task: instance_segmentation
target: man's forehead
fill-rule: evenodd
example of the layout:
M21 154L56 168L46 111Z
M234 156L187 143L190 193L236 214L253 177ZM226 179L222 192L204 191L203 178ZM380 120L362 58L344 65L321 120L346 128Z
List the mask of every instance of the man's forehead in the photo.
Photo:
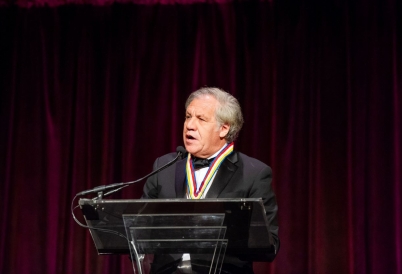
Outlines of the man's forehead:
M214 97L210 96L202 96L204 97L196 98L188 105L188 106L186 110L188 112L195 112L193 111L202 112L208 112L215 111L217 103L217 101Z

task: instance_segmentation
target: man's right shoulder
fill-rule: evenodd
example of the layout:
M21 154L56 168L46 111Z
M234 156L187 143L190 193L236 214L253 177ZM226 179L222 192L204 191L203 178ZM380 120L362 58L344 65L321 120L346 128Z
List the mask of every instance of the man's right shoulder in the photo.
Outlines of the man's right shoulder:
M163 165L173 160L177 155L177 153L173 152L171 153L169 153L164 155L157 158L156 161L158 162L158 166Z

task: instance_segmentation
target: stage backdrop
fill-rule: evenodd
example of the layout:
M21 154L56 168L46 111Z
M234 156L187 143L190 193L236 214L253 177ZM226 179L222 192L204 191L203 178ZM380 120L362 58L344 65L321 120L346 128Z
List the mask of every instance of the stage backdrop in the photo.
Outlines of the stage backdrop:
M272 166L274 174L273 186L278 199L281 249L274 263L255 263L255 273L402 273L402 216L401 157L402 23L401 0L336 1L168 1L68 1L0 1L0 273L132 273L128 256L98 256L88 231L78 226L71 217L70 202L77 192L99 185L134 180L150 172L154 159L181 146L185 98L200 86L218 86L235 95L241 103L246 121L235 148ZM140 198L143 182L126 189L111 198Z

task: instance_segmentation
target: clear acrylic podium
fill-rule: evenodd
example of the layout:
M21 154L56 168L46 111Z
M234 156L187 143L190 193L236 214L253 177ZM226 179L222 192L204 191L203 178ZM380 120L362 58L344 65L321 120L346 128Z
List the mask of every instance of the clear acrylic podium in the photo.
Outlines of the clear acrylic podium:
M202 259L208 266L206 273L220 273L225 255L236 256L242 260L255 261L271 261L274 255L274 251L264 208L261 199L207 199L197 200L175 199L103 200L80 199L79 203L97 250L99 254L129 254L135 264L134 273L144 274L149 273L150 269L146 255L157 256L175 254L180 261L182 254L190 253L190 259L194 256Z

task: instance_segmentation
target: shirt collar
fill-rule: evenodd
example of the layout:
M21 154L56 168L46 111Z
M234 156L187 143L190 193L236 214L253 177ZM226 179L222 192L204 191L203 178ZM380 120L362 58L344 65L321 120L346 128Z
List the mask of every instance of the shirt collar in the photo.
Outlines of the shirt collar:
M226 142L221 148L221 149L216 152L216 153L206 159L216 158L215 157L228 145Z

